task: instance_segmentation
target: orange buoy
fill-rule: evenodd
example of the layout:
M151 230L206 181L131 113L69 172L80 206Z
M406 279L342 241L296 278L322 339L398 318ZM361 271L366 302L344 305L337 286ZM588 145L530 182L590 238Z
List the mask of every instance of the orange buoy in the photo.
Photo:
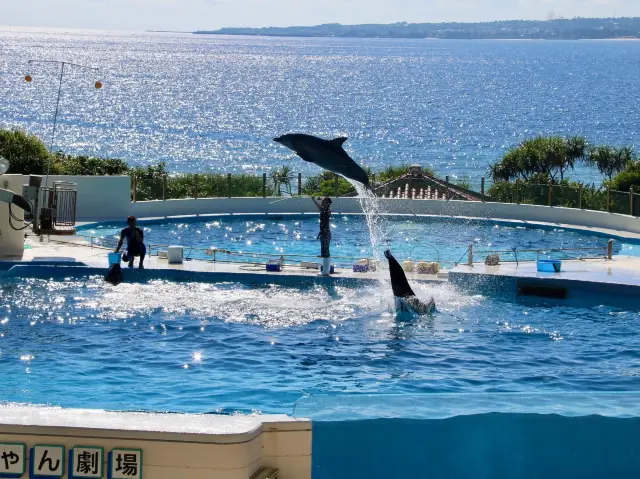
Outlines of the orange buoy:
M103 85L104 84L100 81L96 81L95 86L96 89L101 89Z
M28 83L30 83L32 81L32 77L30 75L26 75L25 77L25 81Z

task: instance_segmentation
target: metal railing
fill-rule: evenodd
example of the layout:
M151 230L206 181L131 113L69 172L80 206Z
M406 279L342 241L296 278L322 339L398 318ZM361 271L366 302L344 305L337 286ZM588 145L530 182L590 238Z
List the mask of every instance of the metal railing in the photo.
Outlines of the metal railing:
M376 174L371 174L370 180L379 196L398 199L425 200L447 200L486 201L582 209L640 216L640 195L634 192L633 188L628 192L615 191L603 186L599 188L582 185L561 185L550 183L531 184L519 181L494 183L490 189L492 196L486 196L484 176L480 182L480 192L474 192L449 182L448 176L444 179L428 177L435 184L415 187L418 180L403 176L384 183L376 180ZM356 193L355 188L343 178L333 174L305 177L300 173L292 173L278 180L264 173L256 175L234 175L230 174L194 174L166 175L148 179L132 178L131 201L167 200L193 198L308 196L353 197ZM391 190L388 185L397 182L402 183Z
M499 254L501 262L518 262L536 261L542 257L567 260L612 259L614 240L610 240L604 245L589 247L527 249L513 248L509 250L495 250L474 248L473 244L469 245L460 259L456 261L441 258L439 250L431 245L437 257L420 256L420 261L437 263L442 267L449 266L454 267L460 264L472 265L477 258L484 262L485 256ZM184 246L185 260L189 261L193 259L207 262L238 263L253 265L263 265L270 260L279 259L283 265L297 267L307 264L318 264L320 255L302 254L297 253L291 254L265 253L246 251L239 251L227 248ZM118 240L111 238L105 238L80 234L79 236L88 240L90 247L111 250L115 249ZM332 256L332 261L338 266L350 268L354 264L358 262L363 257L337 256ZM166 251L169 245L155 244L147 244L147 256L158 256L160 251ZM419 261L413 256L413 248L407 257L400 257L401 260Z
M533 259L521 256L531 253L535 255L535 262L542 257L553 259L575 260L598 259L606 259L611 260L613 256L613 250L614 240L608 240L607 244L603 246L585 247L561 248L523 249L513 248L509 250L490 250L474 248L473 244L469 245L465 253L456 264L466 264L469 266L473 266L476 257L485 258L490 255L499 255L501 262L508 262L533 261ZM467 261L463 263L465 257Z
M72 231L76 223L77 187L76 183L62 182L54 182L52 186L40 188L38 194L38 202L37 200L39 220L37 223L37 229L42 232L53 234L58 230L65 230Z
M494 184L494 196L491 201L506 203L527 204L555 207L561 207L600 211L636 216L640 213L638 195L632 189L628 192L615 191L605 187L598 188L581 185L576 186L560 185L550 183L544 184L527 184L517 181L512 183L502 182Z

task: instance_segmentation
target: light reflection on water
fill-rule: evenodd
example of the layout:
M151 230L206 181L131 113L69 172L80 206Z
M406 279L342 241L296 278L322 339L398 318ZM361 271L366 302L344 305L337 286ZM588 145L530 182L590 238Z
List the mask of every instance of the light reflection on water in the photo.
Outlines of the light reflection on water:
M0 339L0 365L4 374L1 400L81 407L186 411L242 411L288 412L304 390L322 394L357 393L416 394L442 392L635 391L640 385L638 314L609 307L585 308L506 303L483 296L465 294L448 285L415 284L419 297L434 296L439 311L431 318L400 318L392 314L390 293L375 286L354 288L314 286L302 288L267 285L256 287L235 283L174 283L162 281L109 286L100 277L82 281L4 280L0 294Z
M476 258L482 258L491 252L500 251L503 259L513 261L516 257L512 248L519 250L571 248L593 248L593 250L550 253L553 257L603 256L607 238L561 229L540 229L486 222L430 217L377 216L371 220L373 236L363 215L345 215L333 214L331 251L335 263L349 267L354 259L371 256L372 237L380 260L384 248L390 246L398 260L410 258L414 260L443 261L449 265L458 262L472 243ZM207 220L143 223L147 243L158 245L181 244L192 257L204 257L205 248L217 247L247 254L276 255L298 255L297 259L317 260L319 249L317 216L290 215L277 217L256 215L225 217L213 221ZM105 244L114 243L124 225L110 223L96 225L80 232L85 235L102 237ZM631 244L614 241L614 254L639 254L640 249L633 250ZM521 260L538 258L536 254L518 252L517 258ZM375 200L366 199L366 205L376 210Z

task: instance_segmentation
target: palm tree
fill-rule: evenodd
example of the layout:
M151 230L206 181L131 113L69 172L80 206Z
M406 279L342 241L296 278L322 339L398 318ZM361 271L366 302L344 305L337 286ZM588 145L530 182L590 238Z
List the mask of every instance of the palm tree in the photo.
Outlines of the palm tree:
M563 179L563 174L566 169L573 169L577 161L584 160L585 158L587 147L587 140L583 137L573 136L575 137L568 138L565 142L564 155L565 157L563 166L561 169L561 179Z
M280 169L274 170L270 174L270 178L276 195L281 197L282 193L282 186L285 186L288 194L292 196L292 184L295 176L293 172L289 166L282 166Z
M596 146L589 148L589 153L586 161L591 165L597 167L598 171L608 178L610 180L617 171L619 171L616 159L616 154L614 148L608 146L600 146Z

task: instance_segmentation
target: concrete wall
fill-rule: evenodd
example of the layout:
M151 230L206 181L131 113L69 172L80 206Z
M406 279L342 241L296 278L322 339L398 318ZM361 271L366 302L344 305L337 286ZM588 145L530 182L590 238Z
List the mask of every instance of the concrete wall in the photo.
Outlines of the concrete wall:
M7 203L0 203L0 257L21 257L24 250L24 232L15 230L10 226L9 219L9 208ZM22 193L22 176L18 175L0 175L0 188L8 190L21 195ZM24 210L15 206L12 209L13 214L21 220L24 218ZM13 220L13 225L19 228L25 224L21 221Z
M48 183L51 187L55 181L62 181L76 183L78 192L76 210L76 217L78 221L98 219L110 219L121 218L127 215L130 207L131 193L131 181L129 176L65 176L53 175L48 177ZM24 176L24 183L28 183L28 176ZM44 186L45 178L44 176L42 184Z
M70 409L23 407L0 407L0 443L26 443L27 451L36 444L63 445L67 451L78 446L104 448L103 468L107 470L107 453L113 449L142 449L142 478L149 479L247 479L261 467L272 467L280 470L279 479L311 479L311 423L307 420L295 420L286 416L235 416L133 413Z
M607 229L625 232L640 233L640 218L603 212L556 207L549 208L544 206L459 201L387 199L380 199L381 205L380 211L391 214L440 215L480 218L488 218L568 225L573 225L590 229ZM151 217L162 217L201 214L244 213L316 213L317 209L310 199L293 197L289 199L267 198L226 198L155 201L131 203L129 211L140 218ZM358 198L336 198L332 208L335 213L362 213Z
M227 198L185 199L161 201L131 202L131 182L128 176L99 177L89 176L50 176L48 181L69 181L78 184L77 220L82 221L119 220L131 214L144 218L205 214L239 213L317 213L316 207L309 198ZM543 206L459 201L388 199L380 199L382 212L393 214L442 215L488 218L559 224L640 233L640 218L610 213L555 207L551 208ZM332 209L337 213L362 213L358 198L336 198Z

